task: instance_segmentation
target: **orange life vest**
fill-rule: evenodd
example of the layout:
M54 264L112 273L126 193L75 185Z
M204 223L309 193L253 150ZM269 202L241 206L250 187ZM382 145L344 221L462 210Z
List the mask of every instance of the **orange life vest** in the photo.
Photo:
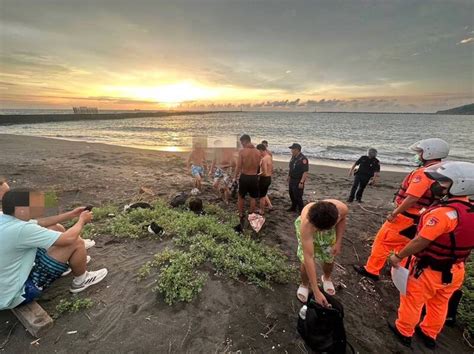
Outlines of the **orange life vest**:
M406 192L408 188L413 174L420 169L424 169L428 166L423 166L418 169L414 170L406 176L401 184L399 189L395 195L394 200L397 206L401 205L404 200L408 195ZM412 207L420 210L427 207L431 206L436 199L429 188L419 199Z
M443 234L431 242L429 246L415 255L418 258L429 258L430 265L441 266L448 264L452 265L457 263L464 262L469 256L474 246L474 204L458 200L452 200L438 205L432 208L428 209L428 212L440 206L448 206L456 210L458 221L456 228L452 232ZM419 231L424 224L426 212L418 226Z

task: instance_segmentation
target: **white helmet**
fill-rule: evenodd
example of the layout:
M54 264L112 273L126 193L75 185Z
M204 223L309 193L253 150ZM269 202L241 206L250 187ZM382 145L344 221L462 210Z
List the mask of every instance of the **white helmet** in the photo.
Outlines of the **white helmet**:
M441 139L437 138L431 138L427 139L421 140L410 146L410 149L417 152L421 152L421 158L426 161L446 158L449 153L449 146L447 142Z
M430 178L440 182L445 181L451 181L452 183L449 189L449 194L453 196L467 196L474 195L474 163L453 161L449 161L436 164L431 166L425 170L425 174Z

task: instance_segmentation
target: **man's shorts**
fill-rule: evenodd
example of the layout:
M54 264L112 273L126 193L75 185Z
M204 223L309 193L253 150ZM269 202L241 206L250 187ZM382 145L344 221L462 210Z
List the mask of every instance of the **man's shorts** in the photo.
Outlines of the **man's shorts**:
M259 179L259 197L262 198L266 196L268 192L268 190L271 184L271 176L260 176Z
M315 260L319 260L324 263L334 263L334 257L332 254L332 249L336 242L336 233L335 228L329 230L321 231L316 232L313 236L314 254ZM301 263L304 263L304 257L302 244L301 239L301 217L298 217L295 222L295 226L297 239L298 243L297 256Z
M40 297L41 293L47 288L68 269L68 265L58 261L49 256L46 250L38 247L34 265L25 284L25 293L21 295L25 298L22 304L28 303Z
M201 176L201 178L204 174L204 168L201 166L196 165L192 165L191 168L191 173L193 177Z
M229 176L225 171L220 168L216 168L214 175L214 184L219 183L220 183L222 187L227 188L229 188L232 184L231 178Z
M248 194L249 194L251 198L258 198L259 196L258 183L258 176L256 175L247 175L241 174L240 178L239 179L239 194L243 199Z

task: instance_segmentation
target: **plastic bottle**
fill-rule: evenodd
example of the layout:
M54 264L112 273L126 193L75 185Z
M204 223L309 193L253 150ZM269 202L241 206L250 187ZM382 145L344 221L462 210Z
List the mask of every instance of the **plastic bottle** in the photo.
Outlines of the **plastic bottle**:
M307 307L306 305L303 305L299 312L299 317L303 320L305 320L306 317Z

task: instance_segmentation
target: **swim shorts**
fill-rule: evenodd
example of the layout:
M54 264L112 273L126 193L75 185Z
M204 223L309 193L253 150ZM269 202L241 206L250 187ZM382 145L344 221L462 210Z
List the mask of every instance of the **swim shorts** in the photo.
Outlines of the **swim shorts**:
M21 295L25 299L22 304L28 303L40 297L41 293L47 288L56 280L68 269L68 265L58 261L48 255L46 250L38 247L34 265L25 284L25 293Z
M204 168L202 166L196 165L192 165L191 168L191 173L193 177L199 176L198 175L202 177L204 174Z
M214 183L215 183L219 182L223 184L224 187L230 187L232 183L231 179L227 173L222 169L220 168L216 168L214 175Z
M258 198L259 194L258 185L258 176L256 175L247 175L241 174L240 178L239 179L239 194L243 199L248 194L249 194L251 198Z
M318 231L313 235L314 255L315 260L319 260L324 263L334 263L334 257L332 254L332 249L336 242L336 233L335 228L331 228L333 229L322 231ZM298 243L297 256L301 263L304 263L304 259L303 250L301 239L301 217L298 217L295 222L295 226L297 239Z
M268 190L271 184L271 176L260 176L259 179L259 197L262 198L266 196L268 192Z

